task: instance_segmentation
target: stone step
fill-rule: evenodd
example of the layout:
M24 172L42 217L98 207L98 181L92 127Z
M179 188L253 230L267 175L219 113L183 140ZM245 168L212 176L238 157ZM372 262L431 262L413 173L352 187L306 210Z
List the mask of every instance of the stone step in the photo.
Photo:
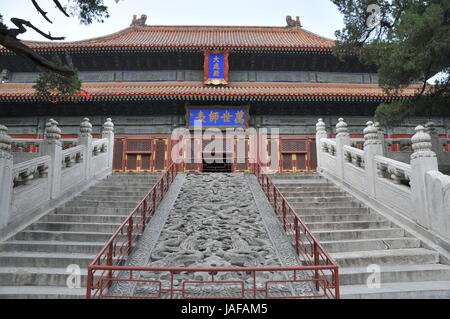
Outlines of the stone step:
M427 264L423 265L414 265L392 266L382 266L380 269L380 273L381 285L395 283L420 281L450 281L450 266L438 264ZM368 277L374 274L372 268L368 273L368 269L363 267L357 267L353 268L339 268L339 279L341 285L363 285L367 283Z
M121 224L127 217L127 215L89 215L79 213L81 214L51 214L44 217L39 220L39 222L71 222L92 223L116 223Z
M283 192L284 196L290 198L298 198L317 197L321 198L323 197L325 198L337 196L338 197L347 197L351 198L347 193L340 191L289 191L287 192Z
M119 223L110 224L104 223L85 223L63 222L36 222L28 227L27 230L33 230L56 231L70 231L75 232L73 231L88 232L96 232L105 233L109 232L113 233L118 229L121 224Z
M99 186L94 186L90 188L86 191L92 194L96 194L96 192L100 191L100 192L104 191L109 192L115 192L120 193L124 192L141 193L148 193L151 189L151 187L135 187L129 188L131 187L112 186L102 185L97 185Z
M41 286L62 287L67 286L67 282L68 278L71 273L67 271L67 268L49 268L27 267L0 267L0 278L1 286L32 286L30 287ZM86 287L87 283L87 269L81 269L80 278L80 287ZM0 298L2 297L0 293Z
M68 241L78 241L83 242L87 241L98 242L105 242L112 236L113 232L108 233L90 232L84 232L50 231L26 230L19 233L12 237L12 240L25 240L32 241L30 240L43 241L59 241L63 242Z
M323 186L310 186L312 185L306 186L286 186L278 184L277 183L277 187L283 194L291 192L341 192L339 188L335 186L331 185Z
M122 208L102 207L61 207L57 208L55 214L69 214L80 215L78 214L85 215L115 215L124 216L122 215L128 216L133 210L133 208Z
M301 215L327 215L348 214L362 214L366 213L367 214L369 213L369 209L364 207L352 207L348 208L321 208L323 209L317 208L300 208L296 209L296 212Z
M352 214L330 215L329 214L323 215L301 215L302 221L306 223L323 222L341 222L352 221L382 221L386 219L378 215L374 214L365 214Z
M151 185L155 185L157 181L158 183L159 178L145 178L137 177L139 178L127 177L116 177L112 178L108 178L101 182L104 183L109 183L114 182L112 183L120 182L124 182L124 184L143 183L141 184Z
M370 288L365 285L344 285L340 287L341 297L344 299L426 299L450 299L450 281L424 281L422 282L388 283L382 284L380 288Z
M101 202L106 201L111 202L109 201L120 202L133 202L137 203L141 201L142 200L144 196L142 196L134 194L135 195L130 196L112 195L83 195L75 197L74 201L84 202L82 201L98 201L96 202L103 201Z
M331 196L327 197L321 196L285 196L286 199L291 203L329 203L352 202L352 197L348 196Z
M326 182L326 180L319 176L315 175L308 175L300 176L294 177L296 176L291 176L285 175L287 176L271 176L273 182L278 183L286 182L309 181L316 181L318 180Z
M352 202L346 201L348 202L305 202L307 203L301 202L290 202L291 206L297 209L310 209L308 208L314 209L341 208L359 208L363 207L361 203L357 202Z
M308 228L313 231L338 230L351 230L368 229L372 229L389 228L391 225L390 221L357 221L323 222L307 223Z
M279 180L275 183L278 188L282 187L283 188L294 188L298 190L300 189L315 188L319 188L323 187L325 188L332 187L336 188L337 187L333 184L324 180L310 180L312 181L300 180L295 182L291 181L283 181Z
M128 181L114 180L108 180L101 183L102 188L103 187L119 187L125 190L130 189L140 189L145 188L150 189L156 184L153 182L146 182L132 181L126 182Z
M106 187L105 190L94 190L90 189L86 191L81 194L83 196L136 196L142 199L144 196L148 194L149 190L150 189L146 189L141 191L136 191L116 190L108 190Z
M414 248L410 249L403 249L381 250L345 252L330 253L331 257L337 262L340 267L366 267L373 264L381 265L402 265L425 264L433 264L439 262L439 255L437 252L421 248Z
M355 240L360 239L366 239L389 238L395 238L404 237L405 233L403 229L399 228L386 228L382 229L371 229L349 230L339 230L317 231L313 231L314 234L320 242L325 241Z
M85 299L86 289L84 288L78 288L71 289L66 287L38 286L0 286L0 299Z
M28 241L24 240L20 241L16 240L13 240L0 244L0 251L5 252L37 252L60 253L69 253L96 254L103 248L105 242L89 242L67 241Z
M127 208L132 210L132 209L136 207L138 203L133 201L122 202L108 201L92 201L85 200L81 201L71 201L65 204L65 207L74 207L79 209L88 208L86 207L101 208Z
M116 177L122 177L141 178L139 177L157 178L161 176L162 175L161 172L148 172L142 173L124 172L115 172L108 176L109 177L113 178Z
M323 177L315 172L300 172L298 173L280 173L270 174L271 178L289 178L293 179L310 177L313 178L323 178Z
M160 177L160 175L149 174L147 175L137 175L121 174L123 175L117 174L111 174L113 175L109 175L106 180L119 180L123 179L130 180L158 180Z
M70 265L75 264L81 268L86 267L90 264L95 257L95 255L91 254L46 253L40 252L0 252L0 267L7 266L35 267L47 267L64 268Z
M372 250L398 249L411 248L420 248L421 244L420 240L415 238L405 237L399 238L370 239L352 240L328 241L322 241L321 243L327 251L331 253L338 252L363 251Z

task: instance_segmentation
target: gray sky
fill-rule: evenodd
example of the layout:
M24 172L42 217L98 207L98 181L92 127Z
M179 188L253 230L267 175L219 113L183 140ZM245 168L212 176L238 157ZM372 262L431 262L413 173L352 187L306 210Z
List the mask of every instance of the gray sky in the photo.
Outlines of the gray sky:
M124 29L130 25L133 14L145 14L149 17L147 21L147 25L241 25L264 26L286 26L285 15L299 16L305 29L326 37L334 39L334 31L343 27L342 17L331 0L225 0L221 1L193 0L122 0L117 4L112 0L104 0L109 7L110 17L103 24L95 23L90 26L81 26L76 18L67 18L55 8L53 2L49 0L37 0L41 7L48 12L48 16L54 23L50 24L39 15L29 0L0 0L0 12L3 16L4 23L11 27L10 18L16 17L28 20L45 32L50 31L53 36L65 36L67 41L79 40L106 35ZM30 30L19 38L27 40L47 40L32 30ZM68 0L61 0L62 5Z

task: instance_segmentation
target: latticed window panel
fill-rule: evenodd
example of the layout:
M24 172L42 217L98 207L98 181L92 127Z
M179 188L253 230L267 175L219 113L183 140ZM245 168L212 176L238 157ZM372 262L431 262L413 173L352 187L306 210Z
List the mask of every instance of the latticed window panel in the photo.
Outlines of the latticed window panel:
M151 152L152 148L151 145L152 141L150 140L127 140L127 151L130 152Z
M128 154L127 157L127 169L130 170L136 170L137 168L137 155L135 154Z
M315 141L311 141L310 144L310 169L315 170L317 169L317 156L316 143Z
M281 152L306 152L307 150L307 142L304 140L282 140L281 143Z
M116 170L121 170L123 167L123 141L119 140L116 140L114 144L113 164L113 169Z
M293 168L293 154L282 154L282 166L283 170L292 170Z
M235 162L236 160L235 170L238 171L247 171L249 168L249 146L248 141L244 140L237 140L236 143L236 152L237 150Z
M302 171L307 169L306 154L296 154L296 169L298 170L302 170Z
M164 140L156 140L155 143L155 160L154 169L157 170L163 170L165 167L165 160L166 156L165 151L165 144L166 144Z
M150 171L151 169L151 154L142 154L141 157L141 162L140 169L144 171Z

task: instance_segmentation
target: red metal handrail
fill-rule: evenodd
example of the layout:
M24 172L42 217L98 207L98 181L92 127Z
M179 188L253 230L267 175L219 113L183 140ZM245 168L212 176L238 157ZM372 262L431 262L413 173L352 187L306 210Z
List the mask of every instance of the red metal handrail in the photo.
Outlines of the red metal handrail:
M173 163L162 175L155 184L131 213L114 233L88 267L87 290L86 296L89 300L92 296L92 290L95 285L94 280L102 280L105 278L113 279L115 269L107 268L113 266L119 266L123 264L134 248L138 236L144 232L150 217L154 214L159 203L163 198L170 185L173 181L178 172L177 168L178 164ZM94 279L93 273L94 269L101 269L103 270L98 279Z
M254 165L254 172L262 188L273 207L276 215L282 224L285 231L290 238L296 250L297 254L305 265L316 267L314 270L314 278L322 277L327 278L323 271L324 268L319 267L321 264L331 268L324 269L334 269L333 278L328 278L331 282L326 282L330 287L334 287L336 299L340 298L339 285L339 270L337 264L324 248L302 220L286 198L274 183L269 175L263 172L264 168L258 163ZM321 287L315 286L318 290ZM317 286L320 281L316 281Z
M158 298L164 293L168 294L167 298L175 298L177 293L180 298L196 298L189 295L186 284L213 284L217 285L233 283L241 285L242 295L228 298L245 298L249 292L255 299L258 293L263 293L265 298L340 298L338 266L303 222L289 203L260 165L253 165L253 170L273 207L276 215L281 221L284 229L293 243L303 265L298 267L284 267L244 268L231 267L227 268L173 268L135 267L123 266L126 257L130 254L137 236L143 232L146 224L141 222L148 219L148 213L153 214L158 203L162 198L176 174L177 166L172 165L114 234L88 268L87 298L97 297L130 298ZM113 282L153 283L158 285L158 294L154 296L133 296L111 295L107 292ZM318 293L311 296L271 296L269 286L274 283L299 283L302 282L314 282ZM225 281L217 280L217 276L219 272L250 274L253 279L252 284L244 280ZM134 272L168 273L171 275L165 281L136 279L132 276ZM291 279L282 281L266 280L256 277L258 273L267 271L285 274L288 272L292 273ZM182 283L175 287L175 277L181 273L186 274L202 273L206 272L211 276L211 280L194 281L182 278L177 281ZM115 278L113 274L117 272L129 273L129 278ZM301 272L311 272L311 278L301 279L297 274ZM257 288L257 281L261 284L266 288Z

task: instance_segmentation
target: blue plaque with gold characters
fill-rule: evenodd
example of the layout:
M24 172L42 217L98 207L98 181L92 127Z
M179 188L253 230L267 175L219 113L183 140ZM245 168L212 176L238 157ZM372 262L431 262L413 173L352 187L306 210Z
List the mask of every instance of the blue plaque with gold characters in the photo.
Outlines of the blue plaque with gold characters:
M247 128L249 119L249 110L248 106L238 107L226 107L219 106L208 108L187 107L187 122L189 129L192 129L200 127L205 128L211 127L224 128L234 128L238 127Z
M224 85L228 84L228 72L229 68L228 63L228 58L229 52L223 51L205 51L204 74L204 81L206 85Z

